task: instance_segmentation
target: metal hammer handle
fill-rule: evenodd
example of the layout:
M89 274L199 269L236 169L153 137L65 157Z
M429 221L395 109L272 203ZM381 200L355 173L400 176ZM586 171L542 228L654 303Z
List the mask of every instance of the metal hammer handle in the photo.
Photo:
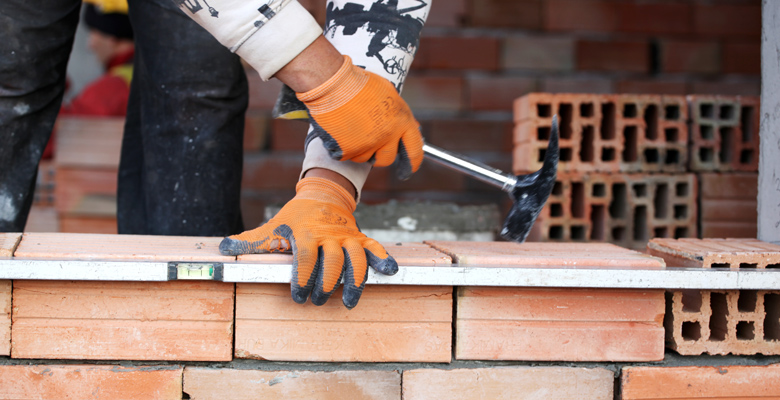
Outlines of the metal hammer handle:
M424 144L423 149L426 158L436 163L451 169L465 174L489 184L500 188L504 191L510 193L517 183L517 177L506 173L477 161L472 160L468 158L428 144Z

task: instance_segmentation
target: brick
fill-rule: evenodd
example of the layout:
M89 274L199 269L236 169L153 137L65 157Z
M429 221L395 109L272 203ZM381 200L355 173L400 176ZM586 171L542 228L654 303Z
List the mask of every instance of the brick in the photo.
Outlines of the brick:
M463 107L463 101L464 91L462 79L458 77L444 77L422 76L411 76L406 79L402 96L412 109L415 112L419 110L430 111L460 111Z
M245 122L243 148L244 152L256 152L264 149L268 140L269 132L269 116L261 113L252 113L246 115Z
M242 190L255 190L259 191L272 190L294 190L295 186L299 179L304 156L302 151L297 152L265 152L244 157L242 184Z
M59 214L68 214L98 216L116 216L117 169L106 168L59 167L55 177L55 208Z
M693 29L696 34L718 37L727 37L731 38L737 36L756 38L760 38L761 32L761 6L755 2L751 4L718 4L698 3L694 5L693 16Z
M553 78L541 78L540 91L546 93L559 93L563 94L568 93L601 94L614 93L613 84L612 80L598 77L557 77Z
M646 73L649 72L650 62L650 58L649 43L645 41L633 40L635 41L607 41L581 40L576 43L577 69L581 70L600 71L616 71Z
M348 310L341 303L341 289L337 290L325 305L318 307L311 304L297 304L291 299L289 284L238 284L236 288L236 311L235 354L236 358L251 358L278 361L377 362L449 362L451 358L452 289L443 287L403 287L372 286L365 289L356 308Z
M620 32L656 34L681 34L688 33L690 29L691 7L685 4L674 4L657 2L635 3L624 3L599 0L551 0L546 2L546 14L545 26L548 30L561 31Z
M0 367L0 399L59 399L72 398L109 399L113 400L124 399L153 399L168 400L181 399L182 391L182 367L172 366L146 367L127 367L115 365L8 365Z
M483 1L475 1L469 2L470 12L466 15L470 16L469 23L470 26L488 27L501 27L525 29L540 29L543 25L543 5L541 0L485 0Z
M60 215L55 217L54 221L57 227L57 230L28 230L28 232L55 232L68 233L91 234L118 234L117 218L113 216L93 216L71 215Z
M160 283L156 282L18 281L14 282L12 340L12 358L137 360L230 361L232 353L233 284L218 282L196 282L176 281Z
M22 235L21 233L0 233L0 259L6 258L10 258L14 253L21 239Z
M11 349L11 330L12 284L11 280L0 280L0 356L9 356Z
M760 75L761 71L761 43L757 40L753 42L728 42L723 45L723 51L722 60L724 73L737 74Z
M451 370L429 369L408 370L403 372L403 396L404 400L469 399L514 399L518 398L535 399L572 399L576 398L598 400L613 399L613 372L598 367L593 369L581 368L549 367L493 367L491 368L457 369Z
M687 73L710 74L717 74L721 69L721 53L719 43L714 41L672 40L666 40L661 43L661 71L671 73Z
M226 262L235 261L234 257L220 255L218 247L222 237L192 237L170 236L74 234L50 233L25 233L14 255L17 258L33 258L67 260L120 260L143 261L183 261Z
M700 198L701 221L708 221L735 222L753 221L757 221L757 202L755 199L747 200L730 200L710 199Z
M56 209L52 206L39 206L33 205L30 210L25 227L25 232L59 232L60 230Z
M122 138L124 130L124 117L64 117L58 119L56 130L56 148L54 162L57 167L68 166L93 167L114 169L118 168L120 156Z
M705 81L699 80L695 80L690 84L691 88L689 93L715 95L742 96L760 96L761 90L760 79L757 77L753 79L744 79L732 80L728 79L710 80Z
M651 94L672 95L684 95L688 93L687 84L684 80L623 80L616 82L615 89L617 93Z
M508 36L504 41L501 64L503 70L532 70L568 72L574 70L574 41L568 37L526 36Z
M711 221L703 220L701 223L701 238L722 238L726 237L737 238L753 238L757 237L757 225L755 221L737 222L729 222Z
M302 153L305 147L305 141L309 126L308 121L298 120L294 120L274 119L271 123L270 146L273 151L294 151Z
M755 239L652 239L648 245L649 254L664 258L668 267L709 268L717 267L737 269L742 267L749 268L780 268L780 246Z
M450 1L436 3L436 5L432 7L425 23L425 27L458 27L464 25L464 19L467 13L467 0L448 0Z
M762 399L776 398L780 396L777 381L780 376L780 365L754 366L726 366L644 367L626 367L622 369L621 384L622 399L627 400L676 399Z
M514 77L503 77L473 77L468 79L467 84L468 86L469 110L511 110L514 99L536 90L536 80L532 78Z
M462 287L458 289L457 306L455 357L462 360L614 361L651 361L664 359L664 331L662 323L664 312L664 291L610 290L533 289L507 288L474 288ZM579 264L579 259L572 257L569 262Z
M420 47L415 56L414 66L426 69L482 70L493 71L499 68L499 39L494 37L434 36L425 36L420 39ZM468 53L468 58L462 55Z
M426 143L439 146L453 152L512 152L513 126L511 120L487 120L459 118L457 119L440 119L423 122L423 128Z
M227 392L230 398L238 400L244 399L251 400L260 398L274 400L297 398L310 398L314 396L318 399L328 400L351 399L384 400L396 400L401 398L401 374L396 371L346 371L342 370L329 372L295 371L267 371L187 367L184 372L184 392L194 399L210 399L223 398Z
M263 82L258 73L250 68L246 71L247 75L249 90L249 100L248 109L254 111L268 111L273 109L282 86L282 82L275 79Z

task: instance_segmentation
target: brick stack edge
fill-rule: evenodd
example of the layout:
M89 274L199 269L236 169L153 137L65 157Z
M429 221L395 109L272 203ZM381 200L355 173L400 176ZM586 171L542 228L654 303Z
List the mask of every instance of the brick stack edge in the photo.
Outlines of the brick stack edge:
M667 346L684 355L718 354L752 355L756 354L780 355L780 292L759 290L712 291L708 290L677 290L667 292L667 308L665 320L667 340ZM653 239L648 246L649 253L664 259L668 267L751 269L780 269L780 246L752 239Z

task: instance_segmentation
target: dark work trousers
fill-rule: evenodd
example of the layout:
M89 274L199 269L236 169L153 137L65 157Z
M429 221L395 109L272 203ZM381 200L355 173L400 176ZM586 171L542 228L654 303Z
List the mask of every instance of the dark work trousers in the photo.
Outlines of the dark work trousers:
M244 111L248 102L246 79L239 60L181 12L170 0L130 0L130 15L136 35L136 59L120 165L118 199L119 233L222 236L243 231L240 210L240 191ZM60 106L65 84L65 72L81 5L80 0L1 0L0 10L0 231L22 231L31 205L38 163L51 131Z

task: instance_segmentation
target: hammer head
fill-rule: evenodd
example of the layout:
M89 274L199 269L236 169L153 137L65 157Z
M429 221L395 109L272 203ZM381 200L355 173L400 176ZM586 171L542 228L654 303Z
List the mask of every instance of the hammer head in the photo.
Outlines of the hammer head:
M534 173L517 176L517 182L511 190L509 195L513 198L514 203L503 225L501 236L509 240L521 243L525 241L533 225L551 193L556 180L559 157L559 130L557 114L552 120L551 133L542 168Z

